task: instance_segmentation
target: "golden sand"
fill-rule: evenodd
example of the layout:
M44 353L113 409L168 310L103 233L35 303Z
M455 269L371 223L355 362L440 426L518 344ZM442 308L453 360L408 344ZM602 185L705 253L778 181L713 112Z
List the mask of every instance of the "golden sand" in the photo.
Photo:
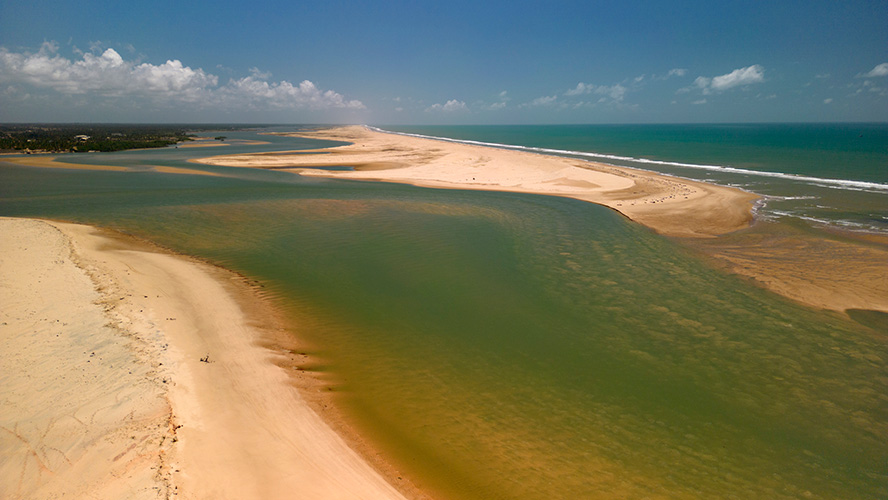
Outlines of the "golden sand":
M128 169L124 167L118 166L96 165L67 163L59 160L53 156L29 156L27 157L4 158L3 161L28 166L48 168L59 168L70 169L89 170L120 171L127 171Z
M377 132L363 127L351 126L297 134L304 137L351 142L348 146L308 151L218 156L194 161L206 164L289 170L305 175L407 183L427 187L507 191L565 196L608 206L664 235L709 237L747 227L752 219L751 206L758 196L740 190L661 175L645 171L606 165L568 158ZM301 167L319 167L323 166L352 166L354 171L309 170Z
M0 401L0 498L101 498L326 499L403 498L315 413L293 385L293 371L285 368L292 352L268 345L273 335L263 329L264 316L244 309L243 287L234 275L220 269L103 233L86 226L22 219L0 219L0 299L3 305L0 326Z

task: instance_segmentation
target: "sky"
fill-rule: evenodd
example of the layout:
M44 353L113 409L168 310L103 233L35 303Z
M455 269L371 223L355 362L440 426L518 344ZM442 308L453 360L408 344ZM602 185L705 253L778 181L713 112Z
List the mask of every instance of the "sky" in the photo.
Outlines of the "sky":
M888 121L888 1L835 0L689 1L396 1L192 1L0 0L0 122L103 122L457 124L683 123Z

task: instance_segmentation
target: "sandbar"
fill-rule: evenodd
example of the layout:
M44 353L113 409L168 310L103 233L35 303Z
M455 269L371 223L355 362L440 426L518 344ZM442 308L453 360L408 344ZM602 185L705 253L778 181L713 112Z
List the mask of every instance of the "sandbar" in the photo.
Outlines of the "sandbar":
M192 259L160 251L150 245L88 226L35 220L0 218L0 385L0 498L104 498L325 499L404 498L312 410L293 384L293 350L281 345L289 337L273 330L263 314L262 303L238 275Z
M289 170L305 175L405 183L426 187L504 191L563 196L604 205L664 235L692 237L710 237L747 227L752 220L751 208L758 196L741 190L662 175L651 172L602 164L569 158L378 132L361 126L350 126L293 134L297 136L349 142L353 144L321 150L216 156L192 161L205 164ZM349 166L355 169L332 171L305 167Z
M296 136L347 142L351 145L323 149L221 156L192 160L204 164L287 170L302 175L405 183L425 187L506 191L564 196L607 206L665 236L672 237L712 260L713 265L752 279L758 285L810 307L840 311L867 310L888 312L888 237L801 233L790 228L753 223L752 207L759 195L737 189L634 169L557 156L380 132L359 125L288 134ZM348 166L354 170L322 170L326 166Z
M37 167L88 170L115 171L127 171L128 169L120 166L83 164L67 163L60 160L53 156L29 156L25 157L5 158L2 161L23 165Z

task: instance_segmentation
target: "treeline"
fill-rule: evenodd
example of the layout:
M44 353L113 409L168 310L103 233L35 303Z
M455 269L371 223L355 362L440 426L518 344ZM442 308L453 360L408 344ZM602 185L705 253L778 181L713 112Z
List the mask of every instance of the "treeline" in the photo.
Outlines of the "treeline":
M188 132L203 128L199 127L176 125L66 124L16 124L12 125L0 125L0 150L27 152L79 152L96 151L105 152L144 148L155 148L164 147L185 141L190 141L194 136ZM213 130L220 129L214 126Z

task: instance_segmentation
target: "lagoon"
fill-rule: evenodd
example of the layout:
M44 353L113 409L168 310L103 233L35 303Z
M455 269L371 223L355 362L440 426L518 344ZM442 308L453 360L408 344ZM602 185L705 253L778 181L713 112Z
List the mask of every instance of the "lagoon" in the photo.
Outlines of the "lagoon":
M255 280L289 318L292 331L310 348L307 369L317 374L358 433L423 490L445 498L661 497L878 498L888 495L887 373L885 332L839 314L804 307L710 266L693 252L602 207L573 200L534 195L425 189L399 185L301 177L285 172L196 166L184 160L211 154L205 149L172 149L78 156L75 161L126 166L126 172L43 169L0 163L0 215L63 219L112 228L230 268ZM217 153L316 148L319 142L241 132L228 137L269 140L269 145L228 146ZM163 173L151 166L185 167L224 174L220 177Z

